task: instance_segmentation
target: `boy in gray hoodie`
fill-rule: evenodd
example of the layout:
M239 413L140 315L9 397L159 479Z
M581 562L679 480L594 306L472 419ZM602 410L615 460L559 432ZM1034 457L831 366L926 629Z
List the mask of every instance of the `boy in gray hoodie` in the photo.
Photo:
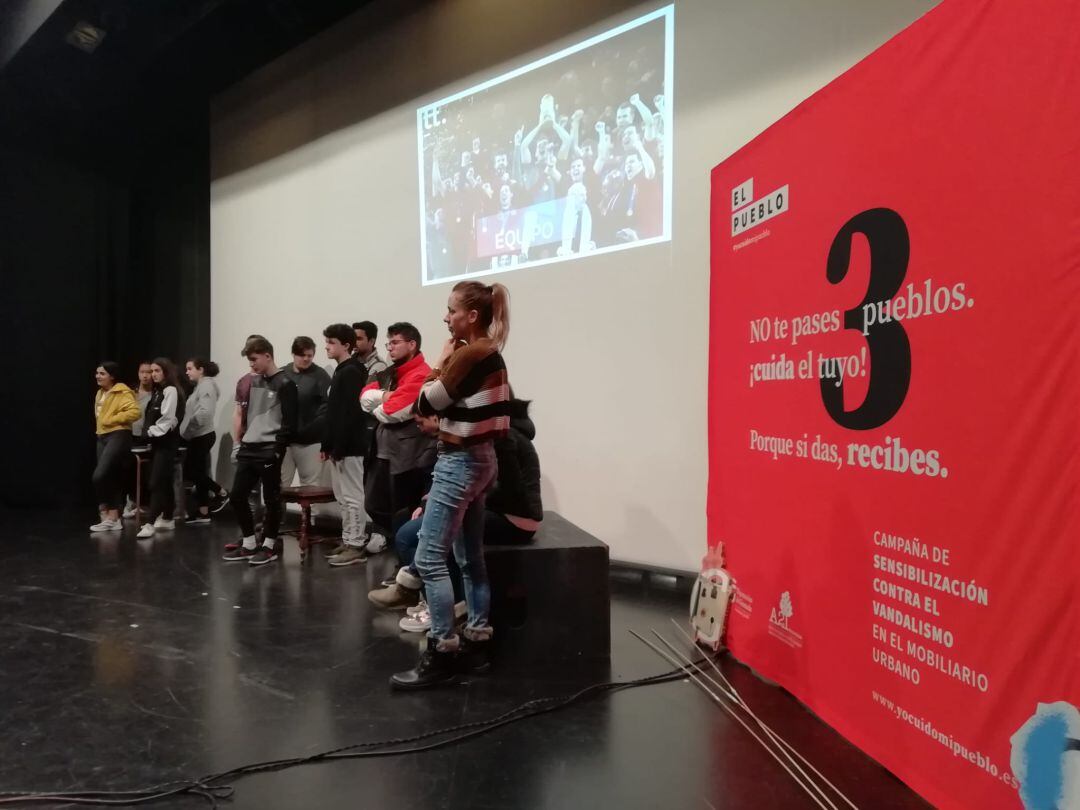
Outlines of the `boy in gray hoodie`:
M264 565L279 559L280 549L277 536L281 518L280 485L281 461L296 432L298 400L296 384L275 363L272 345L264 338L252 338L245 345L244 353L254 374L246 416L246 426L236 454L237 467L230 498L242 535L241 544L235 548L228 547L223 559L228 562L245 561L254 566ZM258 543L248 496L260 483L265 505L262 544Z

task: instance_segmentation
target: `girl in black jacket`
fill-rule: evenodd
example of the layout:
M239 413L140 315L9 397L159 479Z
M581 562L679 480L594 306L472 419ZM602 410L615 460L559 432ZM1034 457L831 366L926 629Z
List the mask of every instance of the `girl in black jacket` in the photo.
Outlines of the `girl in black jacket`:
M146 410L144 425L151 449L151 464L150 477L151 503L149 517L155 520L151 523L144 523L137 535L141 539L153 538L155 530L171 530L176 526L173 517L175 509L173 482L173 469L179 443L178 426L184 415L184 400L180 395L181 389L175 366L168 358L160 357L152 360L151 369L154 388Z

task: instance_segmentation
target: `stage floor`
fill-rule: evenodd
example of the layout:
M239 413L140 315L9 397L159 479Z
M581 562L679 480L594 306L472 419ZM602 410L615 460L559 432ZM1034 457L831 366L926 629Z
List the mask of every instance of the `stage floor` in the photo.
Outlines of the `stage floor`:
M494 717L532 699L568 695L595 681L635 679L670 669L627 632L655 629L674 640L670 618L684 619L688 599L671 589L619 576L612 583L612 661L599 671L499 672L440 690L408 694L390 693L387 676L414 663L419 636L398 631L399 614L374 611L365 595L394 565L387 553L362 566L331 570L318 547L302 568L292 540L283 561L260 568L220 561L221 546L237 532L228 517L211 527L185 527L138 542L130 525L122 536L88 536L80 522L58 515L4 512L0 557L0 695L4 721L0 749L0 791L121 790L198 777L262 760L310 755L355 743L396 738ZM788 808L817 807L766 752L692 684L682 681L610 693L431 753L313 764L235 779L234 808L466 808L470 810L538 808ZM928 806L892 776L825 726L788 694L755 678L749 670L727 659L722 666L750 704L861 808L917 808ZM188 796L166 806L200 807L200 800Z

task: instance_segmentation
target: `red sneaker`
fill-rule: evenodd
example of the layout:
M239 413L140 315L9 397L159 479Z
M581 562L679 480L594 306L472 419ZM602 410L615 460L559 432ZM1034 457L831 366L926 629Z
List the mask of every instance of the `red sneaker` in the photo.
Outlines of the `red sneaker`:
M249 561L256 554L256 549L248 549L243 547L242 543L234 543L226 546L226 551L222 559L227 562ZM228 546L232 546L231 550Z

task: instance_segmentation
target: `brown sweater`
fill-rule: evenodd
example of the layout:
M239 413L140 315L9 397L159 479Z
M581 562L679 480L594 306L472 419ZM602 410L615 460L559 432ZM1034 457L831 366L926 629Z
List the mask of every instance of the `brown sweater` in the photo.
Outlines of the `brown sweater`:
M510 396L505 363L494 342L485 338L463 346L454 352L441 371L433 371L423 388L417 403L417 411L423 415L438 415L440 419L440 440L448 445L463 447L481 443L505 436L509 430Z

